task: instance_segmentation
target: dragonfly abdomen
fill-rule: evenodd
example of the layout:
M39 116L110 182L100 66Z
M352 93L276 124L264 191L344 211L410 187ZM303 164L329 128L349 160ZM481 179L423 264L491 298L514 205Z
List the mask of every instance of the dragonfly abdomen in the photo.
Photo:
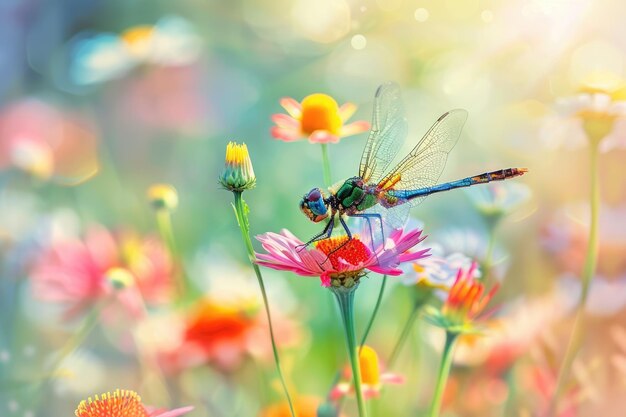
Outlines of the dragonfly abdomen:
M490 172L458 180L436 185L431 187L427 187L414 190L392 190L388 192L394 196L402 200L411 200L415 198L422 197L435 193L463 187L486 183L494 181L499 181L520 176L527 172L527 168L509 168Z

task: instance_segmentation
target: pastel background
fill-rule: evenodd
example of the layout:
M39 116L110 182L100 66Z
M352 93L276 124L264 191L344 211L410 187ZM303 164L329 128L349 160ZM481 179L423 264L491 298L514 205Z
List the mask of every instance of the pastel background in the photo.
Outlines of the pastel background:
M375 87L390 80L400 85L410 130L400 155L409 151L439 115L453 108L466 108L470 116L440 180L448 181L502 168L528 167L523 177L483 190L456 191L433 196L411 211L411 225L420 225L428 237L419 245L483 262L489 255L492 279L501 283L485 335L459 345L444 401L442 416L544 416L573 324L588 240L590 177L589 148L581 122L584 110L570 111L591 93L606 92L614 104L625 100L626 52L625 3L607 0L433 1L401 0L236 1L162 0L4 0L0 5L0 370L0 417L71 416L81 399L119 388L139 391L145 404L166 408L193 405L196 416L280 416L266 407L284 399L275 371L260 294L231 208L232 194L218 185L228 141L246 142L256 177L256 188L245 193L253 236L286 228L304 240L321 230L297 209L304 192L324 184L320 146L303 140L287 143L271 136L272 114L284 113L279 99L319 93L359 106L351 120L370 120ZM618 113L612 131L599 146L599 253L584 316L585 335L564 392L561 416L622 416L626 386L626 171L624 167L626 136ZM347 364L343 335L335 302L318 280L263 268L283 369L293 396L323 401L337 371ZM370 406L370 415L406 416L423 414L432 393L444 333L418 318L391 372L403 375L404 384L387 386ZM402 277L391 277L367 344L377 349L383 368L410 314L413 267ZM333 181L356 175L367 132L328 145ZM372 273L361 282L355 314L359 332L366 325L380 288L380 277ZM157 182L174 186L179 204L168 219L159 218L145 193ZM505 215L494 231L479 206L489 189L512 197L502 204ZM102 276L123 286L128 272L140 284L111 303L95 308L99 294L117 290L98 286ZM178 276L195 290L186 303L173 299ZM201 352L183 349L183 338L199 337L206 348ZM345 415L358 415L350 397L344 404ZM158 48L150 50L145 41L158 32ZM176 247L163 232L170 220ZM62 352L69 339L77 342L69 355ZM594 101L593 111L613 113Z

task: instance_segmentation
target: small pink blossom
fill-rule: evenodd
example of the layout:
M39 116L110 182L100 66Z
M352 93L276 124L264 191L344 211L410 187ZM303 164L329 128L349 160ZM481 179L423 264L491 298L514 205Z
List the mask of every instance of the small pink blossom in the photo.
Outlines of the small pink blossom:
M83 239L66 239L55 242L40 255L31 274L33 290L36 298L47 301L59 303L66 307L65 318L71 318L92 307L101 301L114 297L115 301L120 302L131 315L138 317L143 314L143 303L161 303L167 301L172 289L172 277L174 270L169 254L161 241L153 237L141 238L131 233L113 234L101 226L93 226L88 230Z

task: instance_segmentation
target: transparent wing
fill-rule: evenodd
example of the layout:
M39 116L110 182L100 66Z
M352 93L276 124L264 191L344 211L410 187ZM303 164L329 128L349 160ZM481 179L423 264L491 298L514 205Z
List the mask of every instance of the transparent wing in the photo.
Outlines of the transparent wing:
M376 183L383 175L391 162L397 154L407 133L407 122L401 100L400 88L394 83L387 83L378 87L375 98L371 130L365 147L362 156L359 169L359 176L364 179L366 183Z
M459 108L446 113L439 118L415 147L379 184L382 189L413 190L432 186L436 184L445 166L448 155L457 142L464 124L467 118L467 111ZM414 206L423 201L424 197L407 201L404 205Z

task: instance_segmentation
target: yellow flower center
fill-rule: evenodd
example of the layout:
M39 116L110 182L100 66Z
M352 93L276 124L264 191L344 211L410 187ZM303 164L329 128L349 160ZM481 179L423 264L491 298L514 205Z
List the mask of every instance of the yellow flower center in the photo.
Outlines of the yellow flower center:
M327 255L332 265L338 272L346 269L345 265L341 260L347 262L351 265L357 265L368 260L371 256L371 252L369 248L355 236L351 239L344 235L323 240L316 242L316 248Z
M362 383L372 386L376 386L380 384L380 373L378 357L375 350L368 346L364 346L360 349L359 358L359 363L361 374L361 379Z
M307 96L302 102L301 129L303 133L310 134L317 130L324 130L336 135L339 134L342 125L342 121L339 112L339 107L336 101L331 97L325 94L318 93Z
M141 26L137 26L130 28L122 33L120 37L128 49L130 53L136 57L141 58L147 56L150 50L154 32L154 28L152 26L145 25Z
M103 393L100 399L96 394L94 401L91 397L87 401L83 400L79 405L75 412L75 417L148 417L148 414L141 402L141 398L134 391L117 390L113 393Z

